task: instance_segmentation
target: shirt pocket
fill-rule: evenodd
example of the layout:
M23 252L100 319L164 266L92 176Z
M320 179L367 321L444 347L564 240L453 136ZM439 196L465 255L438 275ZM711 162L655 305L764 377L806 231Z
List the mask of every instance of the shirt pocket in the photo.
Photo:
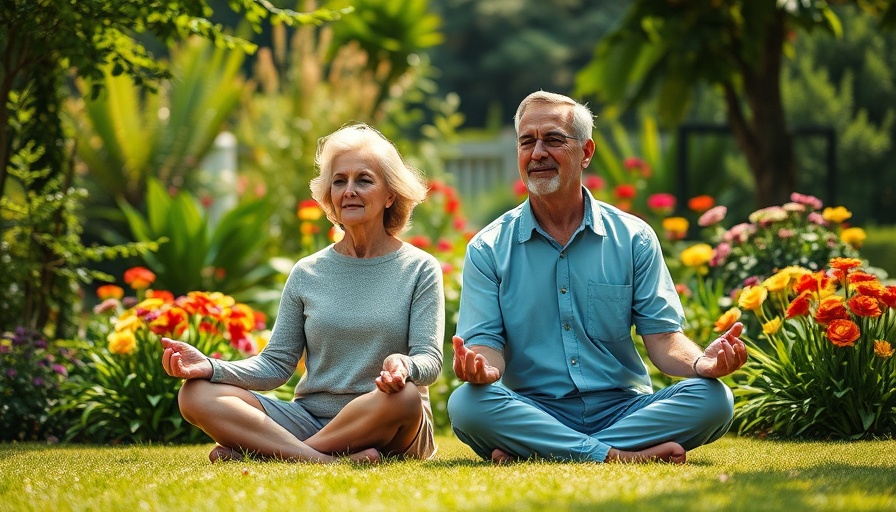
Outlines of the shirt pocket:
M587 292L587 311L586 334L592 339L607 343L612 343L631 340L631 331L632 285L612 285L589 281Z

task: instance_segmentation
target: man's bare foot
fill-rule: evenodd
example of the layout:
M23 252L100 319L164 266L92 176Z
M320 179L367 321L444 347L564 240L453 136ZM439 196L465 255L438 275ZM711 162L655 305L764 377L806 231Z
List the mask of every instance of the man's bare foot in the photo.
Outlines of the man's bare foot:
M238 461L244 458L242 452L229 447L227 447L217 444L209 454L209 460L213 463L219 461Z
M604 462L625 462L634 463L657 462L666 462L676 464L682 464L686 462L686 452L682 446L674 442L667 442L638 451L625 451L611 448Z
M378 464L382 458L381 454L374 448L366 449L359 452L348 454L347 458L353 462L360 463Z
M492 462L499 465L509 463L515 461L516 457L513 456L504 451L499 448L497 448L492 451L491 458Z

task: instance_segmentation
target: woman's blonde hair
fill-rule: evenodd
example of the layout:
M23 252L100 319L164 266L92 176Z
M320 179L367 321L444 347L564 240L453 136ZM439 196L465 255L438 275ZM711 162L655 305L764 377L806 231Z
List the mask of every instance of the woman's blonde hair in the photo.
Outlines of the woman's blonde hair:
M315 163L318 174L310 183L312 197L317 201L329 220L335 224L341 225L336 217L331 194L331 187L333 180L333 163L338 156L344 153L362 151L371 156L389 191L395 194L396 198L391 206L385 209L384 226L387 233L396 236L410 227L410 218L414 207L425 199L427 194L427 185L422 173L405 162L392 142L374 128L364 123L357 123L344 126L327 136L320 138L318 142Z

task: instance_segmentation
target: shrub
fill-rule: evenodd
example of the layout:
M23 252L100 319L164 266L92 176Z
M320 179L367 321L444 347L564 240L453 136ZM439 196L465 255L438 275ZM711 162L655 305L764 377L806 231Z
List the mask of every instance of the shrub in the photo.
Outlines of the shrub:
M14 332L4 333L0 339L0 441L30 441L52 439L60 434L64 427L64 417L52 415L48 411L59 402L61 384L68 378L70 367L79 363L70 349L54 346L40 333L19 326Z
M57 410L61 412L76 412L81 416L69 430L66 439L98 442L197 442L206 439L205 434L182 419L177 403L177 393L182 381L166 375L161 364L162 347L159 339L166 335L192 344L211 357L234 359L256 353L266 341L257 332L264 328L264 319L250 308L219 292L194 292L175 298L169 292L147 289L156 276L145 268L137 267L125 273L125 280L138 291L137 297L122 297L124 290L111 284L97 290L103 302L95 308L95 315L88 324L86 338L76 344L90 361L83 376L71 379L63 388L71 395Z
M738 299L739 308L751 311L762 326L762 339L768 344L761 344L754 340L749 342L750 358L743 370L748 380L736 386L736 417L740 433L762 433L785 437L856 439L896 435L896 361L893 357L896 343L896 286L883 286L874 275L862 271L860 260L852 258L833 258L829 264L829 270L812 271L802 267L787 267L758 285L745 287Z

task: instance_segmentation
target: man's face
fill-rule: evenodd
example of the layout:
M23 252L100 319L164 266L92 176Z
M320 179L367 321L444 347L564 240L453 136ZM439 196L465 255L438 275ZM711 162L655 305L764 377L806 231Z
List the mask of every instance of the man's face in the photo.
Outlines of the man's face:
M533 103L528 106L520 120L518 132L518 163L521 177L531 195L543 196L562 191L579 191L581 187L581 173L588 164L593 150L593 142L577 140L572 133L572 106L540 103Z

